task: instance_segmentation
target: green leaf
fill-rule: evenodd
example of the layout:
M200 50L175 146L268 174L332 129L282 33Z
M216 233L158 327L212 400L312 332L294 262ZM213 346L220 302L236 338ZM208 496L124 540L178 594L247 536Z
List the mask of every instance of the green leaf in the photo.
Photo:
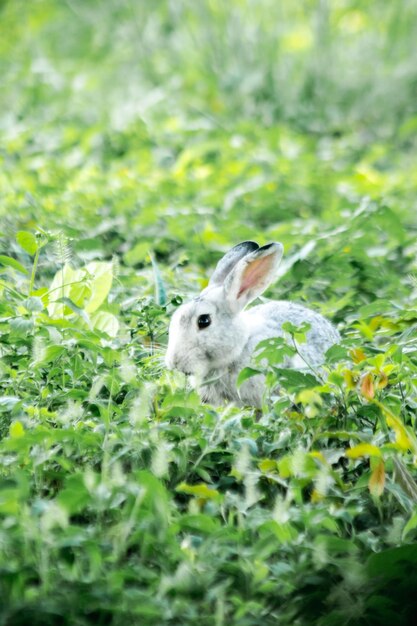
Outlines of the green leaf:
M92 326L90 319L86 311L77 306L70 298L64 296L64 297L58 299L56 302L61 302L64 304L72 311L83 319L89 328L93 327Z
M417 484L413 476L407 468L402 460L398 458L393 458L394 472L394 480L413 501L417 503Z
M32 364L33 368L38 368L43 367L48 364L58 359L61 355L65 353L65 347L60 345L51 345L42 350L38 358L35 358Z
M326 438L347 440L352 439L361 440L363 439L363 435L359 433L351 431L333 430L335 431L326 430L319 432L315 435L317 439Z
M82 269L74 270L69 264L65 264L55 275L50 286L49 293L50 297L48 307L49 315L53 318L61 317L68 313L62 300L64 298L70 298L80 309L83 304L85 298L80 296L79 290L81 285L84 289L85 281L85 273Z
M212 534L218 530L220 526L220 522L215 518L203 514L195 515L187 514L182 516L179 520L179 524L182 529L193 532L199 532L208 534Z
M6 515L10 515L14 516L18 514L20 506L19 501L20 493L18 489L8 488L10 489L0 489L0 514Z
M36 296L29 296L23 303L23 307L24 305L28 312L29 311L38 312L43 310L44 309L44 305L41 298Z
M261 365L265 359L270 365L282 363L287 356L290 357L296 354L296 350L291 346L288 345L283 337L275 337L260 341L256 348L255 362Z
M73 269L69 264L65 264L62 269L57 272L51 284L49 291L50 297L50 301L48 305L48 311L51 317L55 318L67 315L72 311L78 314L80 309L90 314L95 312L101 305L107 297L111 287L113 279L113 263L109 262L92 262L83 268L77 269ZM74 310L74 305L79 308ZM70 299L65 302L64 298Z
M325 356L326 363L335 363L339 361L344 360L348 358L348 350L339 344L335 344L328 349Z
M298 534L296 528L288 522L278 522L274 520L269 520L263 524L260 528L260 533L265 534L266 532L269 533L282 544L286 544L290 543L296 539Z
M404 527L402 533L402 540L405 540L408 534L412 531L417 528L417 509L416 509L407 522Z
M387 300L376 299L375 301L369 304L361 306L358 311L359 315L364 318L371 316L377 315L381 315L382 313L392 311L393 307L393 303Z
M289 333L299 343L306 343L306 333L311 329L311 324L307 322L304 322L298 327L294 325L290 322L284 322L281 327L284 331Z
M311 373L305 373L289 368L274 368L274 372L278 383L287 389L292 390L315 387L320 385L320 383Z
M80 513L87 505L91 501L91 497L86 487L83 473L68 476L63 489L59 493L57 497L58 503L70 514Z
M38 248L36 237L31 232L25 231L18 231L16 237L17 242L21 248L25 250L28 254L33 255L37 252Z
M106 311L99 311L91 317L91 323L93 328L100 331L105 333L111 337L116 337L118 334L120 325L117 317L111 313Z
M24 436L25 431L23 426L21 422L20 421L16 421L11 424L9 431L10 437L14 439L20 438Z
M144 262L149 252L150 245L148 241L139 241L134 247L130 249L125 253L123 258L124 262L128 265L135 265Z
M90 285L91 295L86 304L85 309L87 313L92 313L97 310L106 299L111 289L113 278L113 262L100 262L96 261L88 264L84 269L93 277Z
M384 577L399 580L403 579L407 566L411 565L415 568L417 561L417 544L406 545L385 550L379 553L371 555L368 560L366 566L370 580L379 580Z
M154 529L157 536L162 537L169 524L170 518L170 500L168 492L162 481L146 470L140 470L135 477L140 486L145 488L146 494L143 501L150 509L152 516Z
M4 255L0 255L0 263L4 266L13 267L11 268L15 269L23 274L28 274L28 272L24 266L16 260L13 258Z
M358 552L358 547L351 539L347 538L343 538L332 535L322 534L318 534L314 541L314 547L319 550L324 549L328 555L345 554L350 554Z
M261 372L260 371L250 367L245 367L245 368L241 370L237 378L237 383L236 383L238 388L241 386L244 381L256 375L261 374Z

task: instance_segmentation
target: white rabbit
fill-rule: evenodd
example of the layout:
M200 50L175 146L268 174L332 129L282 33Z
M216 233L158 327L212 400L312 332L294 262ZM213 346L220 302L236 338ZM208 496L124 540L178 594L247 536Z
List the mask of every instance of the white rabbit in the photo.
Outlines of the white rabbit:
M306 322L310 325L305 342L297 346L299 354L290 357L284 366L303 370L323 364L325 351L340 340L339 333L329 321L319 314L298 304L286 301L273 301L244 310L246 305L262 293L274 279L283 253L283 246L279 243L271 243L262 247L251 241L245 241L232 248L219 262L205 290L193 301L183 304L175 311L170 324L168 346L165 361L168 369L176 369L195 377L195 384L204 402L215 404L232 401L239 405L261 406L264 387L264 376L257 375L244 381L238 390L236 383L240 370L249 365L257 344L262 340L286 335L281 327L284 322L290 322L297 327Z

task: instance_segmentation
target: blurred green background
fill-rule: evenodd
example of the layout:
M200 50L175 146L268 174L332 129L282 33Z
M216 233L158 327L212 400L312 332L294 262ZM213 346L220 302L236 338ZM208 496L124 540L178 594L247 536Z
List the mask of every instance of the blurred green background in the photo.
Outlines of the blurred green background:
M372 296L400 271L404 276L415 267L417 140L417 4L411 0L377 1L359 0L283 2L268 0L153 1L14 0L1 2L0 38L1 220L6 251L17 228L59 230L73 238L75 250L100 257L116 254L129 266L142 267L151 246L160 258L178 263L184 256L199 265L210 265L226 247L248 237L283 240L290 265L296 265L310 298L318 300L318 291L333 282L325 297L339 302L350 290ZM399 295L396 279L386 296ZM320 289L314 289L318 269L322 277ZM297 283L289 287L297 298Z

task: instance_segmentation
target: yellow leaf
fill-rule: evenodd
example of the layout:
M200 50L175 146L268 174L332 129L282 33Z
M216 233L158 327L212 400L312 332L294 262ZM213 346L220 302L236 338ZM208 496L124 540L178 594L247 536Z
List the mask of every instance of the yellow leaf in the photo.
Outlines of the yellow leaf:
M360 390L362 394L366 399L371 400L374 398L375 394L373 379L373 377L371 373L367 373L362 379L360 387Z
M349 458L356 459L364 456L368 456L381 457L381 453L380 449L376 446L372 444L365 443L361 443L353 447L346 451L346 456Z
M359 363L367 358L365 354L362 349L358 348L355 348L350 351L350 356L351 356L354 363Z
M410 439L409 434L404 424L397 418L394 419L391 415L386 415L387 425L391 427L394 431L396 436L396 443L402 450L407 451L413 449L413 445Z
M382 322L384 318L381 316L378 316L374 317L370 320L369 327L374 331L380 328L382 324Z
M300 391L297 396L296 401L304 405L313 404L320 406L323 404L323 400L319 393L318 393L312 389L305 389Z
M261 471L265 473L273 471L277 471L277 463L275 460L271 459L262 459L258 464L258 466Z
M380 459L372 472L368 485L371 494L376 497L380 497L384 491L385 481L385 470L384 463L382 459Z
M195 496L202 499L209 499L216 500L220 498L221 494L215 489L209 487L204 483L194 485L190 485L183 482L176 489L177 491L191 495Z
M388 377L385 372L381 370L379 373L379 380L377 384L378 388L384 388L387 386L388 382Z
M351 390L356 388L356 381L352 371L350 370L344 370L343 374L345 382L346 385L348 389L352 389Z
M327 464L326 458L325 457L321 451L312 451L308 453L308 455L310 458L317 459L323 463Z
M394 414L385 406L379 401L375 400L374 402L382 411L386 418L387 425L394 430L396 437L396 443L399 448L405 451L411 450L415 454L417 454L417 439L415 434L411 429L406 427L402 420Z
M321 501L324 499L324 495L316 490L317 489L314 489L311 494L311 501L312 503L316 503Z

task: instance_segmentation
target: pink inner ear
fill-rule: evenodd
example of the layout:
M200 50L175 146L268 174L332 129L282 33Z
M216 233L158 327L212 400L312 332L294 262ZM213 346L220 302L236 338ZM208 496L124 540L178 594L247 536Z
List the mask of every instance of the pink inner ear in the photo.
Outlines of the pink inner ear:
M273 257L270 255L251 262L244 271L242 276L240 288L238 294L238 298L245 292L257 286L262 288L264 282L270 270L273 263Z

